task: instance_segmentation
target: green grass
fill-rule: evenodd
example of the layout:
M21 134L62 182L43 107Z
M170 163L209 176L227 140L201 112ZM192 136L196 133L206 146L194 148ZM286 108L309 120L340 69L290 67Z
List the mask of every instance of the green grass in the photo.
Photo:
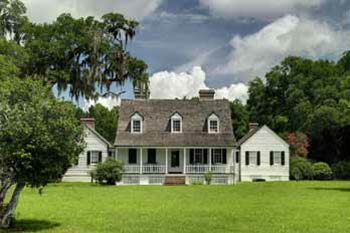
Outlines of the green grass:
M22 232L124 232L158 232L162 233L171 232L243 232L252 233L257 232L272 233L277 232L330 233L350 232L350 182L286 182L282 183L242 183L235 186L133 186L110 187L88 184L68 183L48 185L41 197L37 191L27 188L21 197L16 216L18 221L18 230Z

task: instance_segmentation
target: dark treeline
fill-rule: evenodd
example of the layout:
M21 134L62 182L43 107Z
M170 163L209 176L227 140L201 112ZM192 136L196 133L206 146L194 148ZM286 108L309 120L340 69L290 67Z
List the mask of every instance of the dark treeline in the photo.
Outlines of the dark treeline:
M233 113L239 120L234 119L236 126L235 131L237 137L241 137L247 130L247 125L248 121L257 122L260 124L266 124L281 135L297 131L305 133L310 138L309 158L318 161L323 161L329 163L334 163L341 160L350 160L350 52L346 52L338 62L333 62L325 60L312 60L299 57L289 57L273 68L266 75L266 80L264 81L259 77L250 82L249 93L249 99L245 107L237 101L232 104Z

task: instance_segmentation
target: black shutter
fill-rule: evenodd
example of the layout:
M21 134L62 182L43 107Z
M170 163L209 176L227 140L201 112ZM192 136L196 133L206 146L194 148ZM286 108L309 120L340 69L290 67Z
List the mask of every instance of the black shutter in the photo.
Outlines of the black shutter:
M90 165L91 155L90 151L88 151L87 154L87 165Z
M246 162L245 160L247 166L248 164L249 166L249 153L250 152L246 151Z
M208 164L208 149L203 149L203 162L204 164Z
M239 157L240 155L239 151L236 151L236 163L239 163L240 159Z
M190 164L194 164L194 149L190 149Z
M273 151L270 151L270 164L271 166L274 165Z
M259 167L261 162L260 155L260 151L258 151L257 154L257 164Z
M226 149L222 149L222 151L223 155L222 153L223 159L223 164L226 164L227 162L227 150Z
M148 164L156 164L156 149L148 149Z
M100 164L102 161L102 152L100 150L99 154L99 158L98 156L99 162Z
M283 167L285 164L285 153L283 150L281 153L281 163Z

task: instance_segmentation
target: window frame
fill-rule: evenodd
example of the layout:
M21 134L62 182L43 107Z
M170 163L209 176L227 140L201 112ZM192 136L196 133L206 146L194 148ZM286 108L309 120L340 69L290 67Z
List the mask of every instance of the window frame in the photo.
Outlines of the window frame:
M180 114L178 113L176 113L172 115L171 118L171 133L182 133L182 118ZM175 123L174 125L175 120L177 122L178 120L179 124L179 130L174 130L175 128Z
M100 158L100 153L102 153L102 151L90 151L90 165L92 165L100 163L99 156Z
M216 114L212 113L208 118L207 122L208 124L208 133L212 134L216 134L220 132L220 122L219 118ZM216 122L216 129L212 129L211 124L212 122Z
M137 113L135 113L131 118L131 133L136 134L142 134L143 132L143 120L142 116ZM135 122L139 122L139 130L135 130Z
M212 149L212 164L214 164L223 165L227 163L227 157L226 159L226 163L224 163L225 159L224 161L224 154L227 154L223 151L227 149L222 149L221 147L220 149L214 148L216 149Z

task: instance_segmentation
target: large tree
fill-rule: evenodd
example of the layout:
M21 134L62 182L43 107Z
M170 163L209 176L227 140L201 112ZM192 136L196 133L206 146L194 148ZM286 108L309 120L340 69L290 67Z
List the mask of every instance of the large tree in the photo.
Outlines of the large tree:
M251 113L251 119L262 124L267 124L279 133L300 131L305 133L311 138L310 153L311 158L328 162L333 162L341 157L345 157L350 151L342 151L341 148L345 148L343 144L341 132L345 132L343 128L350 124L350 75L349 56L347 52L338 62L332 62L325 60L313 60L297 57L288 57L279 65L266 74L266 83L259 78L256 79L250 83L249 93L250 95L247 104L248 109Z
M76 112L75 108L72 103L59 100L54 97L49 87L43 86L41 82L35 81L28 79L21 80L14 78L0 82L0 226L4 228L10 227L19 197L23 189L26 185L37 188L41 188L51 181L60 179L65 172L75 161L82 150L84 145L82 128L75 116ZM14 188L12 195L9 189L13 186ZM7 198L9 203L4 203Z
M136 21L127 19L122 15L117 13L108 13L100 19L90 17L75 19L69 14L62 14L52 23L39 24L30 22L24 15L26 8L20 0L0 0L0 23L5 26L0 34L0 38L7 39L21 45L28 57L17 62L22 79L29 76L51 86L56 86L61 91L69 89L71 95L76 98L83 97L89 98L96 97L96 88L108 89L114 84L121 84L128 79L132 80L134 84L140 82L148 85L147 65L142 61L131 55L128 51L128 43L134 38L138 24ZM11 51L13 45L2 43ZM0 48L0 56L4 53Z
M240 139L241 138L248 132L249 128L249 113L246 108L246 106L242 104L239 100L234 100L234 101L230 103L231 112L231 116L234 132L236 139Z

